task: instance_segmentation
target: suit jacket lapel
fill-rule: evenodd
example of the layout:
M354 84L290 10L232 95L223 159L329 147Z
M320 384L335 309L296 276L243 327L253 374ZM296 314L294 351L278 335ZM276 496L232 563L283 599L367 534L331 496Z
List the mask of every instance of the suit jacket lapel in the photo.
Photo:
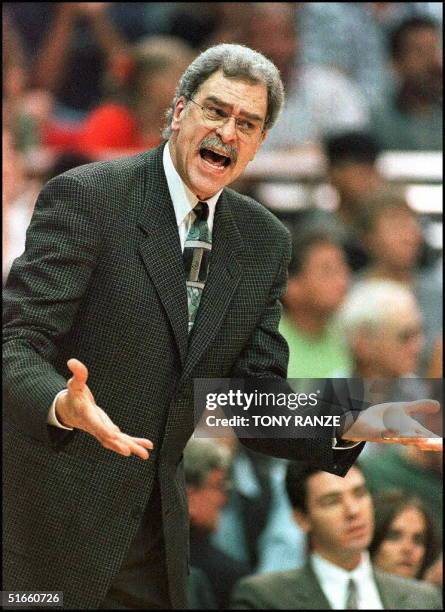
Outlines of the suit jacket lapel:
M374 570L375 581L377 586L384 609L401 609L404 601L407 594L399 589L394 589L394 586L392 582L388 583L384 576L381 572Z
M184 377L188 376L202 355L214 338L220 327L234 292L240 280L241 274L241 256L243 249L243 242L231 212L227 195L224 190L216 206L213 229L212 248L209 267L209 275L201 299L196 319L189 342L189 348L183 375Z
M303 567L299 576L296 594L299 604L299 609L304 609L304 601L308 602L307 607L310 609L332 609L320 585L312 567L310 560L309 559Z
M145 234L144 238L140 245L140 252L145 265L164 307L171 324L183 365L186 357L188 338L188 313L185 275L178 229L175 214L162 164L162 155L163 147L159 147L154 153L148 164L146 184L146 197L143 209L138 220L138 224Z

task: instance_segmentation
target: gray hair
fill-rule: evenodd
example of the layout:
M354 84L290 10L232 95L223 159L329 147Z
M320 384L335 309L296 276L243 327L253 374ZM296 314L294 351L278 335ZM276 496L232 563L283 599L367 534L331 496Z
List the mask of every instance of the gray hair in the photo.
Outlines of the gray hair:
M337 317L337 323L349 342L353 343L357 334L363 332L374 335L382 331L382 327L394 318L394 314L407 309L419 313L415 296L411 290L403 284L395 281L383 279L370 279L360 281L353 287L339 311Z
M280 74L276 66L262 54L243 45L233 44L219 44L208 49L200 54L187 68L180 79L171 105L166 114L166 126L161 134L166 141L172 134L171 125L175 106L180 97L184 97L188 100L195 94L203 83L215 72L222 70L225 77L244 80L254 83L262 83L267 86L268 100L268 107L264 128L269 129L273 126L277 119L284 103L284 89Z
M230 451L216 440L193 438L191 438L184 449L184 466L185 480L187 485L199 487L204 484L209 474L215 469L227 470L229 466L231 457Z

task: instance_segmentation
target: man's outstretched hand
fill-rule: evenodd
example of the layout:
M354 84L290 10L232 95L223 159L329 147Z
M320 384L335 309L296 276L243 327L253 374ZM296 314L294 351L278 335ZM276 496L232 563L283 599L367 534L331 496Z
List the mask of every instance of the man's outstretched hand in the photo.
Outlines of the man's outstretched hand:
M96 438L103 447L126 456L135 455L143 459L149 459L149 451L153 449L153 443L148 439L133 437L122 432L111 420L101 407L96 405L93 395L87 385L88 371L85 365L77 359L71 359L66 363L73 375L67 382L67 392L59 397L56 404L56 415L63 425L85 431Z
M349 429L342 434L344 440L357 442L366 441L384 443L398 443L406 445L414 445L424 450L436 450L441 451L443 447L441 438L426 428L413 418L410 414L431 414L440 411L440 403L434 400L419 400L410 402L391 402L374 405L361 412L357 419Z

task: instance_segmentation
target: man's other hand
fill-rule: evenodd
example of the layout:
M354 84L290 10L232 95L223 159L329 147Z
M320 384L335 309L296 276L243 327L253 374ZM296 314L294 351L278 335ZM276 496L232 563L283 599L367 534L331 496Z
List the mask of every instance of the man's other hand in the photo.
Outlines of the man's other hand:
M426 428L412 417L411 414L431 414L440 411L440 405L437 401L428 399L409 402L391 402L374 405L363 411L349 429L343 433L343 440L358 442L365 441L384 443L398 443L406 445L414 445L424 450L442 450L442 439L436 434Z
M64 426L80 429L95 437L103 447L125 456L135 455L143 459L149 459L149 451L153 449L153 443L148 439L133 437L124 433L115 425L102 408L96 405L93 395L87 385L88 369L83 363L76 359L69 359L67 365L73 375L67 382L67 392L60 396L57 400L55 408L57 417Z

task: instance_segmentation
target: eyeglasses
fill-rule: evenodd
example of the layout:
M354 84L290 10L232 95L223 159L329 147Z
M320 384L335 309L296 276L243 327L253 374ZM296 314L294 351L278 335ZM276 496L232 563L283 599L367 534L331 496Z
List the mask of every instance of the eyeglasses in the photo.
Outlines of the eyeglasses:
M263 122L260 123L246 118L241 118L230 114L220 107L214 104L209 104L201 105L191 98L187 98L201 109L204 117L208 123L216 128L224 125L232 116L235 120L236 130L239 137L248 140L253 139L263 131Z

